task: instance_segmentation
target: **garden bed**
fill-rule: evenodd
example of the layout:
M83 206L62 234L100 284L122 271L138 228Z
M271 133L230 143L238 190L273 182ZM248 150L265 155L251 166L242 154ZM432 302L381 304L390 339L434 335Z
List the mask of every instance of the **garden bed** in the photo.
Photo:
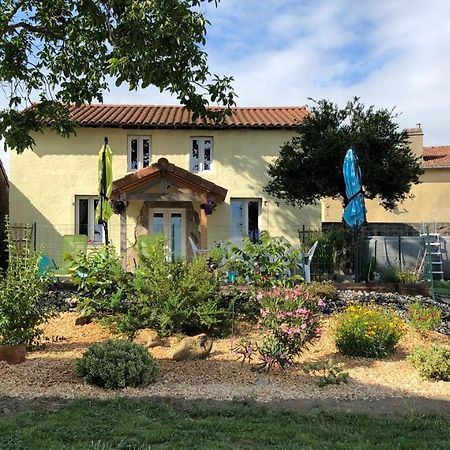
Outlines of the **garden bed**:
M45 328L46 348L30 353L24 364L12 367L0 361L0 397L5 396L24 399L49 397L70 398L81 398L85 397L108 398L123 395L133 397L163 396L185 399L248 400L269 401L303 399L377 399L413 396L450 400L450 383L426 381L421 379L406 357L412 348L434 342L450 344L450 337L432 331L424 337L410 328L400 342L397 354L384 360L343 357L336 352L332 336L333 318L325 320L323 335L302 357L295 367L285 371L275 370L269 374L254 372L250 364L241 364L230 350L230 339L215 339L211 357L202 361L174 362L171 358L178 338L168 338L164 344L151 350L161 367L161 375L157 383L145 388L130 388L117 392L106 391L86 384L75 375L75 359L80 357L91 342L105 340L112 336L97 323L80 326L74 326L77 313L65 312L52 319ZM299 363L313 360L325 361L331 358L342 362L349 373L349 383L318 388L313 377L303 373Z

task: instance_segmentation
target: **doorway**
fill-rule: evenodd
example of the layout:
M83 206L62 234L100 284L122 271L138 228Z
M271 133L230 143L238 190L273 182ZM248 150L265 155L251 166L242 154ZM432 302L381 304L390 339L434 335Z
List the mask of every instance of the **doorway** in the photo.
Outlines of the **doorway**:
M151 208L149 216L150 220L149 227L150 234L163 234L166 240L168 257L172 260L175 260L185 258L186 254L186 226L185 211L181 209L164 208L160 209L155 209Z

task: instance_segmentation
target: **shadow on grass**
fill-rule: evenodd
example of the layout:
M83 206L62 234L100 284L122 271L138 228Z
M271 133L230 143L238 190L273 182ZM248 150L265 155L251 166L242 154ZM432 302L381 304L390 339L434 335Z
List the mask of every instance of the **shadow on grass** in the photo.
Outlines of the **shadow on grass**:
M358 402L349 403L311 400L275 402L263 406L249 402L197 401L146 398L138 399L122 398L105 401L88 399L65 402L60 399L47 398L26 406L29 412L2 417L0 421L0 448L23 449L47 448L52 449L107 449L111 448L144 449L274 449L342 449L355 448L367 450L372 449L446 449L450 440L450 403L438 401L426 402L434 408L423 411L414 408L421 403L419 398L405 400L399 399L384 404L382 414L392 417L373 416L366 403L362 408L357 408ZM22 404L16 402L16 413L21 411ZM0 398L0 405L11 400ZM440 412L440 416L424 414ZM380 405L375 412L380 415Z

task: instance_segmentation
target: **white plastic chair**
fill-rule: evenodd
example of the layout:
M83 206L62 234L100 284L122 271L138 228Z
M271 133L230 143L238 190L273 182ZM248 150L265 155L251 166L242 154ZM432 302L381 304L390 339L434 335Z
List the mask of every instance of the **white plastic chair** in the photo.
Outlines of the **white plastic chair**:
M301 255L302 260L301 265L303 269L304 275L304 281L307 283L311 283L311 264L316 248L318 244L318 241L315 241L315 242L312 246L307 253Z
M204 249L199 249L195 242L194 241L190 235L188 238L191 246L192 252L194 258L202 254L204 254L208 252L208 250Z

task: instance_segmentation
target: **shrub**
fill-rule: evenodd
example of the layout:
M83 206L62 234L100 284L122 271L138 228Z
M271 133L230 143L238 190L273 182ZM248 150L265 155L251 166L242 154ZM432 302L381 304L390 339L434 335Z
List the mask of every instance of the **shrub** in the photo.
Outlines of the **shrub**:
M251 285L258 289L266 289L276 286L293 286L302 280L300 264L300 249L295 247L288 241L284 238L280 237L272 238L268 232L262 231L258 242L253 242L247 237L243 238L243 246L238 246L228 242L222 249L221 257L225 262L224 267L225 271L235 271L237 274L237 283Z
M320 277L325 273L332 274L335 272L341 272L348 273L353 266L353 232L347 229L340 227L332 227L331 229L315 232L310 235L308 246L317 240L318 244L312 263L312 272L315 277Z
M344 372L343 369L344 365L341 363L336 363L334 360L330 359L325 362L314 362L307 364L303 367L303 371L308 374L311 374L317 377L317 386L322 387L333 384L336 385L348 382L348 372Z
M450 348L438 344L434 344L429 348L419 348L414 350L412 354L407 357L413 363L414 367L418 370L420 375L424 378L447 381L450 381Z
M109 245L95 249L88 253L79 252L69 257L70 264L69 269L72 279L74 285L78 287L78 307L82 316L102 316L106 314L111 314L119 312L123 310L127 290L125 274L122 270L120 260L113 246Z
M404 324L398 315L392 310L385 308L373 306L358 306L354 305L349 307L339 316L336 331L336 338L335 342L338 349L342 354L351 356L372 357L383 357L394 353L395 347L404 331Z
M8 253L8 267L5 275L0 281L0 344L11 345L24 344L30 347L42 333L40 327L53 313L51 306L46 300L45 293L50 281L48 277L39 275L39 264L41 256L39 252L32 253L30 242L30 233L26 233L24 240L19 248L12 240L10 226L7 219L6 226Z
M401 283L419 283L421 278L421 275L414 270L412 269L398 269L395 273L395 281Z
M155 380L159 372L158 365L152 357L144 347L135 343L125 340L111 340L100 343L93 343L77 362L77 372L87 383L110 389L114 389L123 388L129 386L136 387L134 386L146 385Z
M408 305L408 313L411 325L415 328L422 332L431 330L435 329L440 322L442 317L442 313L441 309L436 306L423 306L418 302Z
M321 298L325 301L336 301L338 298L338 294L337 290L332 282L326 281L322 282L318 282L314 281L306 286L306 290L316 297Z
M260 368L269 370L275 365L284 368L292 364L294 358L300 354L314 338L319 337L320 309L324 302L310 294L301 284L292 288L275 288L270 291L261 292L258 296L260 308L259 326L261 330L261 343L257 346L261 361Z
M140 263L131 285L127 309L125 313L118 316L116 320L116 330L131 336L139 329L148 327L153 328L161 335L168 335L179 332L188 334L196 332L217 332L228 324L230 314L227 308L222 304L219 283L214 274L209 270L205 256L196 258L192 262L184 261L168 261L165 252L165 241L162 236L158 236L148 242L145 248L138 248L139 259Z

